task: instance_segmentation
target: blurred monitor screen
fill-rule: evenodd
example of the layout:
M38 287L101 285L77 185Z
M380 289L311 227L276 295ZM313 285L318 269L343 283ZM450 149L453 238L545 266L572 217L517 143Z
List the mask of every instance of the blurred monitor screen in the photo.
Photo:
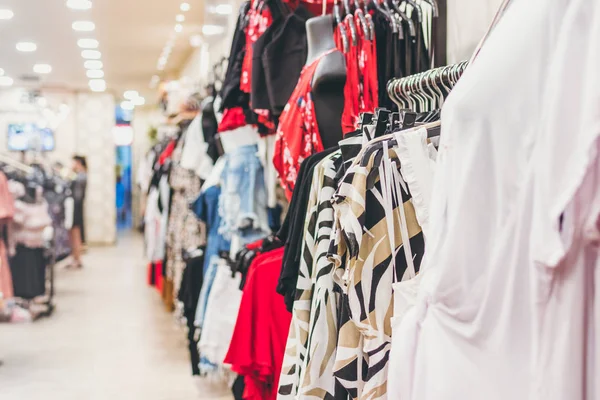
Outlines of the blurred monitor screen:
M23 124L8 124L7 141L8 139L7 147L9 151L54 151L55 143L54 133L51 129L38 127L36 124L28 123Z

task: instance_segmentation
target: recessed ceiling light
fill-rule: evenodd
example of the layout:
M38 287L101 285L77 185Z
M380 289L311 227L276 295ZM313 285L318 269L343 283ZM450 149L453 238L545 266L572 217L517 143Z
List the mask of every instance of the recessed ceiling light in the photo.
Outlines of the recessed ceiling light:
M182 4L181 2L180 9L181 11L185 12L189 11L191 7L189 3L185 2L183 2Z
M92 91L97 92L104 92L106 89L106 82L102 79L92 79L90 80L89 81L89 86Z
M93 22L89 21L74 21L72 25L72 29L76 31L82 31L87 32L94 31L95 29L95 25Z
M87 49L89 50L83 50L81 53L81 54L84 59L93 60L99 60L101 57L101 52L97 50L91 50Z
M102 70L98 69L99 70L93 70L91 69L86 71L86 75L88 78L95 79L99 79L104 77L104 73Z
M99 47L99 43L96 39L82 38L84 39L79 39L77 43L80 48L89 49L95 49Z
M37 46L35 43L31 42L20 42L16 44L16 49L21 52L33 52L37 50Z
M135 104L134 106L133 102L127 100L122 102L121 102L120 106L123 110L130 111L134 109L135 108Z
M0 9L0 20L9 20L13 18L14 16L14 14L12 10L8 9Z
M96 60L87 60L84 62L84 66L86 69L93 70L101 69L103 68L103 64L102 61Z
M203 34L208 36L212 35L216 35L220 34L224 32L224 28L222 26L216 25L203 25L202 28L202 32Z
M79 10L86 10L91 8L93 3L89 0L67 0L66 5L68 7L72 9Z
M150 81L149 87L151 88L155 88L160 82L160 77L157 75L153 75Z
M197 48L201 46L203 42L202 36L195 34L197 35L192 35L189 40L191 46Z
M180 24L176 24L174 28L175 32L182 32L183 28L184 27Z
M38 74L48 74L52 72L52 68L51 65L47 64L35 64L33 68L34 72Z
M233 9L231 5L229 4L220 4L215 7L214 8L214 13L221 15L228 15L232 13L233 11Z
M145 98L140 96L139 96L130 101L136 106L143 106L145 103Z
M134 90L128 90L124 92L123 97L128 100L132 100L138 97L139 97L139 95L138 91Z
M184 22L185 20L185 16L182 14L178 14L176 17L176 21L179 22Z
M0 86L6 87L14 85L13 84L13 79L9 77L5 76L1 76L0 79Z

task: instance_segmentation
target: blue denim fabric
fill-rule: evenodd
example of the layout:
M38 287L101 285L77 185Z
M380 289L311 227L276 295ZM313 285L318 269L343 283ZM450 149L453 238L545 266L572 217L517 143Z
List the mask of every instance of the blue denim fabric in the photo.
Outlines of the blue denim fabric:
M196 216L206 224L207 232L207 241L205 253L204 271L205 275L209 265L213 256L218 256L220 251L229 251L230 247L230 242L223 237L219 232L219 228L221 224L221 218L219 214L219 201L221 194L221 188L218 186L212 186L203 191L194 202L192 208Z
M226 163L222 178L222 193L219 204L219 211L221 218L221 223L219 231L225 238L230 239L235 235L240 237L242 244L249 243L268 235L269 231L267 208L267 192L264 179L264 172L262 164L256 154L258 150L257 145L241 146L233 152L227 155Z
M218 266L218 256L214 256L208 261L210 261L204 275L203 285L201 289L198 301L194 323L195 326L202 329L204 321L208 299L210 294L211 289L215 279Z

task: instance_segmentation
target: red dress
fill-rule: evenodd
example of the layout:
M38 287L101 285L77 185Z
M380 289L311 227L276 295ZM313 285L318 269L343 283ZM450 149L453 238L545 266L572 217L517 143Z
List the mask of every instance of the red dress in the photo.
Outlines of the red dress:
M344 108L342 116L342 128L344 135L354 131L360 114L366 112L373 112L378 106L378 90L377 67L376 46L375 37L370 41L365 38L360 26L360 21L357 16L354 21L359 35L357 45L353 45L349 29L348 16L343 22L348 37L348 41L350 45L348 52L344 53L347 67L347 77L344 92ZM340 30L336 29L334 37L339 50L343 52L343 45Z
M338 49L332 49L304 67L300 75L299 81L281 115L277 133L273 161L275 168L278 173L287 197L289 201L292 195L300 165L304 159L313 154L324 150L317 123L312 95L312 83L315 72L321 59Z

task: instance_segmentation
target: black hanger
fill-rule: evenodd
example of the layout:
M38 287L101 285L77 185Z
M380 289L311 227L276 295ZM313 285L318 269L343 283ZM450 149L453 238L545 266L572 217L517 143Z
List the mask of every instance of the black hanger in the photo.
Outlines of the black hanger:
M340 35L342 40L343 52L346 53L349 51L350 46L348 36L342 20L340 6L337 0L335 0L333 10L335 23L340 32Z

